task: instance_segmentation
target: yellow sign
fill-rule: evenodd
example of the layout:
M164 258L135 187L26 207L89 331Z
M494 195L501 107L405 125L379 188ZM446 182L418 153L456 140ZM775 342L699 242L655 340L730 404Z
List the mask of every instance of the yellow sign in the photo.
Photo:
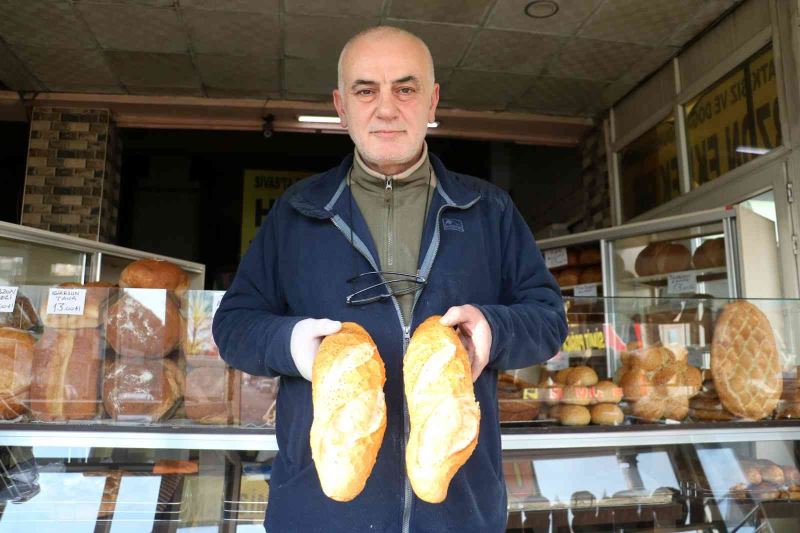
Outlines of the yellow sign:
M686 106L686 121L693 188L708 182L780 145L782 141L778 108L777 85L772 47L760 51Z
M243 182L243 198L241 236L241 252L243 256L261 224L276 201L286 189L299 180L312 174L305 172L292 172L261 170L245 170Z
M580 352L591 349L604 350L605 348L605 337L603 331L593 331L595 332L574 333L568 335L562 347L562 352Z

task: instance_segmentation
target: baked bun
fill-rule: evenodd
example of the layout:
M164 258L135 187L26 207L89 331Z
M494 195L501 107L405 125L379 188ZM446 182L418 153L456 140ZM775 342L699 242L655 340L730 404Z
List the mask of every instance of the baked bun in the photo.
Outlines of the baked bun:
M598 283L602 282L602 270L600 266L591 266L583 269L580 273L578 280L578 284Z
M620 425L624 420L624 414L618 405L614 404L605 403L594 405L591 409L591 423L599 425Z
M13 419L27 412L27 408L32 377L32 367L33 351L36 340L32 335L19 329L0 327L0 419Z
M475 399L468 355L454 329L439 324L440 316L432 316L424 321L415 331L407 350L403 364L405 395L408 405L410 431L406 454L407 472L414 492L421 499L430 503L439 503L445 499L450 481L457 471L468 459L477 445L481 410Z
M768 482L782 485L785 480L784 472L782 468L775 464L766 464L762 466L759 466L759 470L762 480Z
M141 296L132 294L126 294L118 300L109 308L106 324L106 335L108 342L117 354L130 357L139 356L154 358L164 357L178 346L181 335L181 319L177 305L162 291L152 290Z
M587 266L599 264L601 261L601 257L600 250L596 247L588 247L580 250L578 259L578 263L583 266Z
M103 404L108 415L114 420L152 423L167 419L173 414L183 394L183 374L173 361L165 359L144 359L120 358L106 368L103 386Z
M589 387L581 386L566 386L563 390L563 394L561 400L564 404L580 405L585 406L590 404L592 400L592 395Z
M556 279L559 286L561 287L565 287L577 285L579 283L580 273L580 269L574 268L567 268L557 273Z
M57 288L72 289L82 289L86 290L83 315L47 314L49 295L49 290L40 307L40 313L42 321L46 327L67 329L94 328L98 327L102 324L105 317L106 304L115 286L109 283L101 282L93 282L85 284L68 282L60 284Z
M725 247L723 238L708 239L696 249L692 261L695 269L705 269L725 266L726 262Z
M365 329L355 323L345 322L338 333L328 336L323 340L313 364L312 379L313 421L310 434L312 456L323 491L329 498L342 502L351 501L362 491L376 461L386 427L386 405L383 390L385 379L385 367L374 342Z
M622 399L623 393L622 388L610 381L605 380L599 382L592 387L592 392L591 394L593 403L603 404L604 403L619 403Z
M591 420L590 410L583 406L577 405L562 405L559 411L559 420L562 425L569 426L581 426L588 425Z
M591 367L585 366L580 366L576 367L572 367L571 372L566 376L566 385L583 386L591 386L598 383L598 377L595 371Z
M119 281L119 287L127 288L165 289L171 291L179 298L187 291L189 280L187 273L170 261L155 259L142 259L129 264L121 273Z

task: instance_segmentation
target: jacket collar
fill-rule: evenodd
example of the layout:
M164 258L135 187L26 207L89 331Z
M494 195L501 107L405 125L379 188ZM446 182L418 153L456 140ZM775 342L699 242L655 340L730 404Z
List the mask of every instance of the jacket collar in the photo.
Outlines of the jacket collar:
M291 205L300 212L313 218L326 219L332 218L336 213L347 211L346 202L346 175L353 163L353 154L348 154L338 166L326 172L301 181L297 189L288 200ZM438 157L429 152L430 161L437 177L436 191L443 197L446 206L464 207L480 198L480 192L466 185L464 180L457 174L449 172Z

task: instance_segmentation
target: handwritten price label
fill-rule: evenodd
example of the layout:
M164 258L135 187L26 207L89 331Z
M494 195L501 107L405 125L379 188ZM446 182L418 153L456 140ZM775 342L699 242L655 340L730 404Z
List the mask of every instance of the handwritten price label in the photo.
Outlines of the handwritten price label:
M678 273L668 274L668 294L677 294L694 293L697 289L697 278L695 272L680 272Z
M567 248L559 248L550 250L546 250L544 254L546 266L549 269L556 268L568 265L568 259Z
M8 313L13 312L17 294L18 288L16 287L10 287L4 286L0 288L0 313Z
M86 293L86 289L72 288L50 288L48 298L47 313L53 315L73 315L82 316L84 312Z
M598 293L597 288L597 284L583 284L575 286L574 291L574 297L597 297Z

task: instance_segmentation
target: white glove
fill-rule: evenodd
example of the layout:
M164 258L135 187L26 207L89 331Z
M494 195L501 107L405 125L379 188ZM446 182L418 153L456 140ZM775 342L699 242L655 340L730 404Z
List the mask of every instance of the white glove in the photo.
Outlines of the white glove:
M290 341L290 352L296 367L303 378L311 381L313 364L320 345L324 337L338 332L342 326L341 322L327 319L304 319L297 323L293 328Z

